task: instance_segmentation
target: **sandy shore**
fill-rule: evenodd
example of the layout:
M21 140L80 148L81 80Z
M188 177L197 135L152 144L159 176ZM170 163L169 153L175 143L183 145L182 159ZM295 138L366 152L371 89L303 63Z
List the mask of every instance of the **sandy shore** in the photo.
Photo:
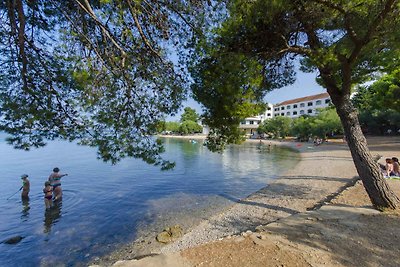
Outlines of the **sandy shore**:
M301 153L301 161L291 169L284 172L281 177L262 189L236 204L231 208L200 223L180 239L172 244L158 247L152 253L161 255L137 260L118 261L115 266L254 266L400 266L400 257L396 256L400 251L400 237L399 216L394 214L379 213L372 208L356 172L348 147L343 143L327 143L316 147L308 143L262 141L267 145L284 145L298 149ZM379 154L384 157L400 156L400 137L391 138L369 138L368 143L373 154ZM390 184L400 196L400 181L390 180Z

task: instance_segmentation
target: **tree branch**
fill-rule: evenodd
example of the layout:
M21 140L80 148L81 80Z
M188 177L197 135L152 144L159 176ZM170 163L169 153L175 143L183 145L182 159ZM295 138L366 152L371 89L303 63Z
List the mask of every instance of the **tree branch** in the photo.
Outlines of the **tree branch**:
M134 20L136 27L138 30L141 37L145 44L152 53L155 54L162 62L162 59L158 52L154 50L154 49L149 42L144 33L138 19L135 11L136 11L129 1L127 1L129 9L130 12Z
M285 45L285 48L282 49L277 52L280 55L286 53L291 53L303 55L309 55L311 51L310 50L305 48L306 47L299 46L295 44L296 45L289 45L287 40L285 36L281 34L279 34L279 36Z
M81 3L80 0L75 0L75 1L96 23L101 29L104 35L113 43L115 47L120 50L122 58L122 67L126 66L125 65L126 53L124 49L120 46L113 36L105 25L98 19L90 5L90 3L86 0L81 0L84 4Z
M358 37L358 36L351 25L350 19L350 15L346 10L342 8L342 6L336 4L331 1L323 0L314 0L315 2L323 5L333 9L337 11L343 15L344 17L344 24L345 28L351 39L355 44L357 44L361 41L360 40Z
M23 82L23 87L25 91L28 90L27 73L27 64L28 64L26 55L25 50L25 18L22 1L20 0L16 0L16 5L18 16L19 23L18 36L19 56L22 63L22 67L21 74Z
M385 4L385 5L383 9L369 26L369 27L365 35L356 46L353 51L348 60L348 61L351 65L357 58L363 47L367 44L368 44L371 38L375 32L380 23L382 22L393 8L396 1L397 0L388 0Z
M185 24L186 24L194 31L198 34L201 34L201 31L200 31L185 18L177 9L168 3L159 1L161 3L169 8L182 19Z

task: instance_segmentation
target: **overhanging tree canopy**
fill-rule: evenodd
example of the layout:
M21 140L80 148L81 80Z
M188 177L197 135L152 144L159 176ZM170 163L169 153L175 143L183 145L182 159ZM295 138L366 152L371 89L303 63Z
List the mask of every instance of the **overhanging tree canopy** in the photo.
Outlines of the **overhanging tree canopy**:
M158 156L163 150L161 144L151 137L159 122L167 115L174 115L187 93L186 72L183 65L178 62L173 65L171 49L187 54L189 50L178 49L187 47L196 18L201 20L198 10L201 6L201 1L191 0L140 1L104 0L68 0L64 1L46 0L8 0L0 2L0 95L0 129L10 134L9 142L18 148L27 149L44 145L46 139L60 138L78 141L82 144L98 147L98 156L116 163L121 157L130 156L141 158L147 162L169 168L171 164Z
M165 169L171 165L159 157L162 147L151 135L164 116L176 112L186 92L186 79L184 66L172 64L168 47L184 48L181 53L193 58L192 77L195 83L192 88L196 99L202 102L205 108L204 121L212 128L209 143L213 148L241 140L237 126L244 117L257 113L265 106L261 101L265 92L293 82L295 75L293 68L296 57L301 57L303 70L319 72L319 81L327 90L342 122L357 170L374 205L379 208L396 208L399 200L389 189L371 156L358 122L357 113L350 101L351 88L356 84L366 80L374 73L399 67L400 9L398 0L365 0L361 1L327 0L282 0L278 1L260 0L238 0L226 1L226 10L217 9L200 10L203 0L168 0L162 1L134 0L69 0L63 1L47 0L8 0L0 2L0 95L0 129L11 134L10 143L19 148L44 145L44 139L64 138L99 147L99 157L114 162L125 156L139 157L151 164L161 164ZM217 20L203 26L205 30L211 25L215 30L203 34L197 24L202 24L211 13ZM191 54L190 44L197 40L197 54Z
M252 66L258 66L258 72L244 64L232 69L236 76L238 94L248 95L245 85L253 84L257 76L262 77L261 90L251 90L260 96L264 91L281 87L293 81L295 76L294 69L295 60L300 58L303 71L318 71L318 82L326 88L341 120L356 168L361 179L373 204L380 209L398 207L399 200L388 187L379 169L377 163L373 161L359 123L357 113L350 100L352 87L371 78L374 73L388 71L399 67L400 15L400 2L395 0L378 1L374 0L353 1L335 0L282 0L278 1L258 0L250 1L242 0L226 1L226 6L229 14L224 21L220 22L214 33L200 43L199 54L194 74L196 84L194 93L201 92L209 88L218 87L228 76L213 77L209 75L210 70L227 68L224 58L234 58L236 54L242 56L244 62L253 62ZM228 90L225 96L220 96L219 105L223 106L227 103L231 106L240 105L233 110L240 110L242 98L230 99ZM213 138L220 140L234 140L223 137L224 133L237 134L226 129L226 124L222 124L223 131L214 131L222 136ZM205 104L207 118L219 118L219 114ZM229 112L229 121L241 121L239 113ZM250 80L246 74L249 70L254 70Z

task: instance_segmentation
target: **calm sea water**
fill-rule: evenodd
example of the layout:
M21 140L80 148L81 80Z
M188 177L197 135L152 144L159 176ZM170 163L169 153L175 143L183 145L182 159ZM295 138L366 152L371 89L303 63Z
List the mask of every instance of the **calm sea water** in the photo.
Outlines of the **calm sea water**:
M125 159L114 166L96 159L96 149L79 146L73 143L58 141L51 142L46 147L27 152L14 149L4 142L5 134L0 134L0 242L14 236L23 236L22 242L12 245L0 243L0 266L72 266L84 263L110 252L119 245L135 240L139 227L150 224L163 213L174 212L178 208L182 211L189 210L195 214L202 214L199 210L210 205L210 199L226 199L226 205L232 204L234 199L240 199L263 187L278 175L280 170L292 166L297 161L297 154L289 149L274 147L270 148L265 144L249 143L239 146L231 146L222 154L208 152L201 142L194 144L187 140L171 139L164 139L166 149L165 158L176 161L176 168L171 171L161 171L156 167L148 165L137 159ZM64 194L62 203L45 212L42 189L45 182L52 169L56 166L69 175L61 179ZM20 174L28 173L31 184L30 201L22 201L19 193L6 200L21 187Z

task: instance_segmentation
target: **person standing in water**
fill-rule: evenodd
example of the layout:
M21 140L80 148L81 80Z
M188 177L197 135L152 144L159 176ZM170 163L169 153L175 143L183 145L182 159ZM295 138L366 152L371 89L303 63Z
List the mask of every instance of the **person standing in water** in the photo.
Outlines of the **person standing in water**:
M28 179L28 175L27 174L23 174L22 176L21 174L22 183L22 187L21 186L20 191L22 188L21 196L21 197L25 199L29 198L30 187L30 183Z
M57 167L55 167L49 177L48 180L53 188L53 192L54 198L53 198L56 202L56 200L60 200L62 198L61 179L63 177L69 175L67 174L61 174L59 173L60 169Z
M50 209L50 208L52 204L52 199L53 187L52 187L50 182L48 181L46 181L43 190L44 196L44 200L46 209Z

